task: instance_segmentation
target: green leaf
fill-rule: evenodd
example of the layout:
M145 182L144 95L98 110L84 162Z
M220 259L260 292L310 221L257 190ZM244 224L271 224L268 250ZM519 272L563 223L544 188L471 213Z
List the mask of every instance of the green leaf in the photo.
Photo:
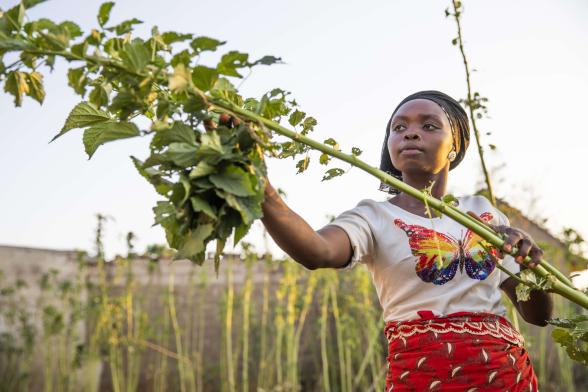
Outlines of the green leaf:
M22 27L23 19L24 21L25 9L23 2L16 6L11 8L5 12L1 15L0 22L0 31L1 31L7 34L11 33L13 31L18 30Z
M272 65L278 63L282 63L281 58L269 55L267 55L257 60L253 63L252 62L251 66L260 65L258 64L267 65Z
M233 246L235 247L238 243L248 232L251 226L246 224L241 224L234 229L234 233Z
M217 187L231 194L239 196L251 196L255 194L255 192L252 186L249 174L239 167L234 165L230 165L217 174L213 174L209 176L210 181Z
M216 276L218 278L219 269L222 253L224 249L226 244L226 240L225 239L217 238L216 243L216 249L214 257L214 264Z
M221 41L208 37L202 36L194 39L190 44L190 45L197 55L205 51L215 51L219 46L224 45L227 41Z
M60 22L59 27L60 27L68 32L69 36L72 39L80 36L83 34L81 28L75 23L71 21L65 21L61 23Z
M193 179L205 176L216 172L217 169L213 166L210 165L204 161L200 161L196 166L190 173L189 175L190 179Z
M133 25L143 23L141 20L134 18L133 19L127 20L113 27L105 29L108 31L114 31L118 36L123 35L133 30Z
M84 95L86 88L87 83L87 79L85 75L85 67L81 67L79 68L73 68L68 70L68 85L73 88L76 93L80 95Z
M4 91L13 95L14 97L14 102L15 106L22 106L22 99L24 94L29 94L29 87L27 81L26 73L17 71L10 71L5 82Z
M194 230L190 230L185 237L182 245L174 259L180 259L185 258L193 260L200 254L204 252L206 244L205 241L214 230L213 224L199 224Z
M110 18L110 14L112 9L114 5L114 2L105 2L100 6L98 15L97 17L99 25L102 27L107 23Z
M332 148L336 150L340 150L339 144L332 138L329 138L325 140L324 143L325 144L332 146Z
M219 75L216 69L208 68L209 67L199 65L194 68L192 72L192 80L195 86L201 90L205 92L210 90L215 84L218 79Z
M298 110L295 110L290 116L288 122L289 120L290 125L295 126L299 124L304 118L306 115L306 113Z
M175 165L182 167L187 167L195 165L197 163L196 154L198 147L194 145L186 143L171 143L168 148L163 155L167 158L171 160Z
M104 86L98 85L90 92L89 96L89 100L95 107L99 108L108 105L109 101L109 95Z
M135 39L130 43L126 43L123 45L123 49L120 55L124 63L132 70L136 72L140 72L149 63L150 59L150 53L141 39Z
M362 154L362 150L357 147L352 147L352 155L357 156L361 155Z
M143 166L143 162L136 158L132 156L130 156L138 172L154 186L156 191L163 196L167 196L171 188L171 183L163 178L166 174L154 168L149 167L145 168Z
M29 89L28 95L39 102L41 104L43 103L45 96L45 92L43 84L43 76L39 73L34 71L26 75Z
M166 32L161 34L161 37L163 41L166 45L169 45L178 42L184 41L192 38L192 34L182 34L174 32Z
M308 134L309 132L314 130L314 128L317 124L317 120L312 117L308 117L304 120L303 125L303 129L301 133L304 135Z
M211 218L215 220L217 219L216 213L212 206L205 200L203 198L196 196L191 196L190 199L191 204L194 211L198 212L202 212L209 216Z
M53 141L67 132L72 129L79 128L83 128L90 125L106 122L111 120L107 113L96 108L87 102L82 102L77 105L73 109L66 120L65 124L61 130L51 141Z
M224 192L217 190L216 192L218 196L225 199L228 205L239 213L244 224L250 225L255 219L262 217L261 202L258 197L239 197L229 193Z
M458 200L454 195L450 194L447 194L442 197L442 201L445 203L447 203L453 206L457 206L458 204Z
M181 122L175 121L171 128L156 131L151 143L152 148L160 149L172 143L186 143L192 145L196 144L194 132L192 128Z
M322 180L323 181L330 180L333 178L343 175L346 172L342 169L338 168L334 168L327 170L327 171Z
M319 159L320 164L325 165L327 165L331 159L329 155L325 153L322 153Z
M235 51L231 51L222 56L221 61L218 63L217 68L218 72L227 76L242 77L242 75L237 72L238 68L248 67L247 58L248 60L248 54Z
M213 157L225 154L225 151L223 147L219 136L216 131L210 131L212 132L202 133L200 140L200 147L198 150L197 156L200 160L200 158L209 157Z
M127 138L138 136L140 135L139 129L137 127L134 123L126 122L106 122L104 123L97 124L89 128L84 131L83 140L86 152L90 159L93 155L99 146L107 142Z

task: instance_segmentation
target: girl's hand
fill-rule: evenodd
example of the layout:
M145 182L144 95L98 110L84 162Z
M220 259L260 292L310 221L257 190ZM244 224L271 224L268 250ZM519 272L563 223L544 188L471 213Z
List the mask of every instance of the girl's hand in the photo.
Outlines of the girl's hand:
M515 261L521 265L521 270L527 267L523 260L528 256L532 259L527 266L534 269L539 263L543 256L543 250L537 246L531 236L523 230L503 225L493 225L485 222L471 210L466 213L479 221L486 224L499 234L505 239L502 250L509 254L516 245L517 249L517 253L511 256L515 257ZM504 257L503 253L499 249L499 257L502 258Z

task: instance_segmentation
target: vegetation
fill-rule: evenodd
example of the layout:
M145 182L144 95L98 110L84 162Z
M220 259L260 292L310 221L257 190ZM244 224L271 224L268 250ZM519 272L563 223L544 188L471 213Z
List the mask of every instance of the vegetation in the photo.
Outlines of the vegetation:
M53 140L77 128L84 129L83 140L85 149L90 159L103 143L134 137L151 137L150 154L145 162L133 157L135 167L163 198L153 209L156 223L164 227L169 246L177 250L176 259L188 258L198 264L204 263L206 246L214 240L216 244L215 266L218 273L223 248L231 236L236 245L248 231L253 221L260 217L264 190L265 156L286 157L303 156L296 165L299 173L309 168L311 150L320 152L319 163L329 165L331 156L348 163L422 201L439 213L443 213L480 235L491 246L502 248L504 240L489 227L453 206L453 196L449 195L440 200L434 198L425 190L415 189L360 160L361 149L354 147L344 154L336 140L329 138L322 143L307 137L318 122L302 111L289 92L276 88L259 98L243 98L231 81L242 77L241 73L254 67L279 63L279 58L270 55L252 61L246 53L231 51L224 54L218 63L205 65L206 53L219 49L225 43L209 37L173 32L160 32L155 26L148 38L134 37L132 28L142 22L134 18L115 25L109 24L113 2L104 3L97 14L98 27L85 34L74 21L56 22L48 19L26 20L26 10L44 0L27 0L0 15L0 78L4 83L4 90L13 96L15 105L20 106L27 95L42 104L45 97L42 69L53 69L57 58L65 59L70 65L68 76L69 86L84 99L72 109L63 127ZM105 273L98 257L101 276L101 313L96 315L96 326L112 343L108 347L113 384L118 390L132 388L135 382L132 369L137 365L131 361L126 372L121 372L124 355L132 357L135 348L126 354L121 343L142 341L132 332L124 332L112 326L100 328L114 318L118 327L125 319L134 321L135 313L124 313L122 304L111 299L105 287ZM523 301L534 288L554 292L588 310L588 295L572 286L570 279L543 259L539 266L512 277L520 282L516 295ZM185 367L194 365L187 361L173 296L173 280L170 280L166 328L173 332L177 347L174 355L180 359L180 389L195 383ZM576 342L587 343L582 317L555 321L566 334L554 337L568 347L577 347ZM230 333L226 338L225 364L230 386L235 386L234 352ZM281 315L277 337L290 336L293 323L290 314ZM231 328L235 296L228 286L225 325ZM49 307L45 321L57 331L62 322ZM337 352L338 371L342 374L349 365L345 350ZM237 120L230 126L214 126L226 112ZM586 363L588 354L585 350L567 350L573 358ZM329 168L322 180L328 180L345 173L341 168ZM279 370L276 374L279 381L296 378ZM340 344L344 340L343 327L337 327L335 334ZM334 301L333 293L324 291L323 304ZM339 383L349 387L354 381L341 376ZM324 376L324 388L329 388L335 381ZM281 356L283 347L280 342L274 355ZM292 354L293 347L285 346L285 352ZM286 120L293 130L279 124ZM468 95L468 105L473 106L472 97ZM146 130L141 124L150 124Z

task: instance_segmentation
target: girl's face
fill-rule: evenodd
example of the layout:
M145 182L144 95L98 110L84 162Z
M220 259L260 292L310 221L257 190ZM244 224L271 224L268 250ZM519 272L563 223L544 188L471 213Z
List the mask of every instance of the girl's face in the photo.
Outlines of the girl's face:
M448 119L442 108L435 102L425 99L415 99L407 102L398 109L392 119L387 144L392 163L400 172L421 172L435 174L449 166L450 162L447 156L452 149L453 139Z

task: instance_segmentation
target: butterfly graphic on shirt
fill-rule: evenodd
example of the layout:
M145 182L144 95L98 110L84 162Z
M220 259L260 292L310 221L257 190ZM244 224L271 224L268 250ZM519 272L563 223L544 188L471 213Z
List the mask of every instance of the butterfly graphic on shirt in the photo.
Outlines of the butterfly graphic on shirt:
M453 279L458 269L463 273L463 269L471 279L484 280L491 274L495 267L492 256L497 257L498 251L480 236L468 229L460 240L452 236L422 226L407 224L400 219L395 219L394 224L406 233L409 239L409 244L413 255L418 257L415 269L417 275L425 282L430 282L436 285L442 285ZM485 222L490 222L494 216L489 212L484 212L479 217Z

